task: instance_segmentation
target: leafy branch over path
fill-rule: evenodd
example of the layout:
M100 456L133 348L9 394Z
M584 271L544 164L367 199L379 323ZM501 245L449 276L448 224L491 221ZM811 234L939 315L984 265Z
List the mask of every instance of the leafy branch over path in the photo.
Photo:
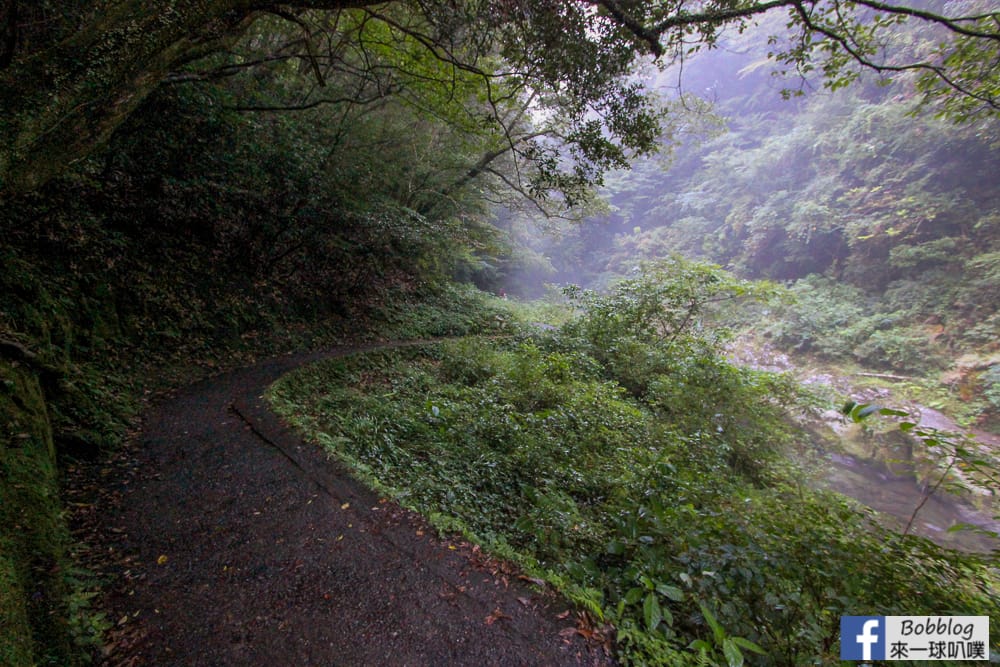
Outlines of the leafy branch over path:
M59 20L29 20L48 5L32 10L15 0L0 1L0 28L8 36L0 44L0 195L31 192L98 149L162 82L210 81L211 77L185 76L187 65L228 52L246 35L275 52L256 59L264 63L288 56L303 63L322 89L330 73L346 65L363 81L377 81L394 68L343 60L345 50L364 51L363 31L352 31L352 22L405 32L423 51L424 61L436 61L452 72L451 80L409 81L383 89L384 94L404 95L414 87L429 86L446 93L456 80L476 80L492 110L481 118L493 129L505 134L503 100L534 99L538 109L563 119L564 129L548 135L563 142L575 165L564 170L544 141L523 155L544 172L543 190L583 181L598 184L605 169L623 166L631 157L655 150L664 119L645 91L628 82L627 75L650 54L665 63L680 61L693 50L714 47L726 27L742 30L768 12L787 10L791 42L787 48L776 48L772 57L805 76L818 70L831 88L848 84L857 77L856 65L882 72L923 71L919 85L929 100L942 100L945 112L959 119L997 112L999 89L994 67L1000 54L997 12L987 4L960 15L865 0L770 0L762 2L711 0L692 13L682 1L588 0L544 3L516 0L498 5L491 2L327 0L179 0L154 6L121 0L104 3L83 2L61 13ZM915 21L942 33L941 46L925 58L898 46L882 47L902 21ZM290 40L274 21L292 25L299 34ZM242 69L240 61L222 65L225 77ZM329 52L318 49L325 38Z

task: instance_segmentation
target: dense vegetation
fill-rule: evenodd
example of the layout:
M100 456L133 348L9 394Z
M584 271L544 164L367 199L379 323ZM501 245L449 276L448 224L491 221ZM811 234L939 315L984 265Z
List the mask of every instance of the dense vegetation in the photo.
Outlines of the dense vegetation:
M100 631L107 625L90 604L99 581L73 561L80 547L68 530L59 488L67 465L108 455L117 447L148 393L268 354L381 336L402 338L462 334L483 328L472 314L481 313L491 329L506 317L504 309L477 309L481 296L431 280L433 273L407 273L407 268L425 259L412 249L422 241L398 237L362 224L324 236L326 243L313 248L324 262L337 262L336 279L313 282L319 275L295 273L297 258L288 253L288 263L274 262L275 274L263 277L255 268L254 252L278 250L274 245L254 246L252 232L263 232L249 217L215 218L216 225L203 224L202 207L215 205L198 186L180 195L191 182L173 183L163 195L156 194L142 178L95 187L64 180L17 212L19 225L4 235L0 279L5 295L0 312L0 412L3 416L2 482L0 486L0 660L4 665L75 664L101 643ZM33 218L61 232L56 238L39 232ZM383 223L404 225L406 218L388 217ZM230 237L238 224L248 236ZM132 187L148 195L144 200L132 194Z
M854 80L857 68L916 72L913 94L930 108L982 124L997 108L995 16L987 3L969 0L950 17L874 3L707 2L693 15L678 2L346 2L342 0L179 0L160 4L117 0L0 0L0 559L0 663L74 665L87 660L106 622L88 606L97 583L79 564L60 493L61 475L73 460L103 456L119 444L148 391L272 352L365 337L454 335L506 325L509 311L448 281L467 278L499 290L503 267L544 265L538 252L512 257L493 221L496 212L578 215L608 171L656 150L661 136L685 127L690 100L662 104L629 74L658 55L661 63L685 61L694 49L716 46L727 26L742 31L755 16L781 28L776 59L814 82L817 68L834 89ZM687 428L716 413L710 403L645 405L651 386L666 397L671 379L665 360L704 383L713 377L749 403L760 380L715 360L711 341L678 336L659 357L641 340L627 348L600 350L599 329L579 325L521 352L531 358L587 362L558 381L584 384L623 415L668 414ZM938 247L918 245L929 224L905 230L915 249L888 256L909 280L930 265L947 279L954 247L987 286L996 272L995 248L969 256L995 225L987 214L964 222L949 217ZM746 432L723 453L703 446L706 470L729 465L738 484L773 485L768 446L746 404L726 433ZM902 23L920 25L924 49L887 41ZM970 301L961 317L986 319L996 308ZM996 366L981 375L994 380L982 396L1000 402ZM887 129L906 130L904 119L879 113ZM736 632L763 639L733 624L729 610L714 611ZM987 203L978 186L968 197ZM754 275L788 276L767 268ZM579 579L583 590L604 585ZM471 360L487 353L472 345ZM967 294L985 300L988 289ZM595 308L599 297L580 297Z
M234 100L257 94L247 87L278 85L262 75L224 88L169 87L148 98L144 106L120 128L108 148L84 161L74 172L29 195L7 199L3 206L0 321L0 413L3 419L0 495L0 663L74 665L98 645L104 623L89 603L99 582L75 563L76 544L67 527L60 492L61 473L72 461L105 456L120 443L146 392L270 353L378 336L403 338L467 333L482 326L461 312L481 299L445 282L472 260L472 249L488 250L494 242L483 222L484 202L458 196L442 199L426 194L466 174L470 142L447 124L389 100L378 108L320 109L294 116L239 113ZM492 328L505 311L498 310L487 317Z
M933 378L967 403L965 416L987 425L1000 419L997 395L1000 262L1000 190L996 177L1000 125L990 119L959 125L916 114L912 87L902 80L888 88L872 84L830 94L815 93L784 108L740 94L724 98L717 107L724 129L708 125L700 141L692 139L675 150L674 161L666 175L656 161L646 161L606 179L611 211L576 229L566 229L560 242L521 236L538 253L550 258L549 274L536 271L532 278L579 281L597 287L629 273L639 261L678 253L723 264L742 276L786 282L794 299L757 316L755 331L786 351L889 373ZM767 90L766 78L753 71L715 81L720 90Z
M709 267L675 261L637 279L621 283L609 294L575 293L580 315L556 330L501 338L468 338L421 349L375 354L325 363L292 373L272 388L271 397L278 409L330 452L350 464L366 481L433 518L441 529L461 531L552 582L590 612L591 632L615 632L617 655L627 665L739 664L743 657L758 665L837 664L840 614L994 614L1000 595L990 561L948 552L923 539L890 534L844 498L803 487L800 472L783 458L794 437L782 415L795 394L786 378L731 366L719 354L725 331L709 326L705 311L721 298L745 297L750 286Z

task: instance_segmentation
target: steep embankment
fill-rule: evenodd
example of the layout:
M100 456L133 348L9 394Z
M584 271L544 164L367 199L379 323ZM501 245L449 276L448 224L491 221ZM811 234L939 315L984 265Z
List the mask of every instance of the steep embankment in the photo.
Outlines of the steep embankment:
M340 269L320 280L309 264L294 264L278 277L261 277L237 260L248 248L226 234L223 225L199 218L191 202L160 191L141 201L126 183L94 184L81 178L58 183L39 196L4 202L0 232L0 550L0 664L16 666L42 664L75 665L101 643L100 630L108 623L89 607L99 582L77 567L73 552L78 546L65 523L60 476L68 461L103 457L119 446L145 392L187 381L264 355L399 332L404 336L460 333L496 323L497 312L472 295L419 282L393 259L401 256L385 238L377 251L352 254L370 231L358 226L335 230L341 250L324 255Z
M45 593L65 596L66 590L51 573L56 561L64 556L68 534L59 517L60 508L56 494L57 478L52 428L45 400L41 373L30 365L35 356L13 341L3 341L0 346L5 355L0 363L0 413L5 432L0 453L0 523L3 527L0 536L0 662L12 665L26 664L33 654L33 641L53 641L52 650L58 654L68 649L66 642L70 634L48 611L44 603Z
M32 273L15 248L4 247L0 283L4 296L0 311L0 523L0 661L4 665L76 664L85 649L96 642L100 621L88 611L90 580L73 566L72 551L74 543L65 523L60 490L60 461L68 457L92 457L122 434L133 404L114 365L101 367L92 363L91 346L109 323L79 293L50 282L45 272Z

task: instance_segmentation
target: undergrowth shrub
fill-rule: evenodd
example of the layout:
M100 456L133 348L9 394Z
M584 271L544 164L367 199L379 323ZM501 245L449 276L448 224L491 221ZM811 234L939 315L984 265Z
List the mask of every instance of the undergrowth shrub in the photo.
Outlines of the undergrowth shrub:
M810 353L829 360L856 361L871 367L907 373L926 373L943 367L946 350L935 338L933 331L924 329L921 324L936 311L929 306L905 300L905 296L914 292L913 284L901 280L887 294L891 297L877 303L859 288L816 275L796 281L789 291L793 301L778 308L769 319L763 330L776 344L787 350Z
M405 291L398 289L379 300L375 306L371 317L379 324L379 334L387 338L406 339L469 335L479 333L503 333L512 331L515 318L503 301L478 290L471 285L442 282L424 284L417 289Z
M779 455L792 434L780 416L796 393L786 378L731 367L716 352L724 338L705 317L680 311L677 330L649 324L645 316L662 314L640 280L607 297L591 294L578 319L555 331L515 337L467 339L328 362L295 372L275 384L268 393L278 411L381 490L431 517L441 529L458 530L552 582L588 613L594 627L614 626L620 662L631 665L695 665L742 660L761 665L837 664L840 614L992 614L1000 600L988 558L951 553L920 538L892 536L842 497L803 487L800 472ZM632 313L605 306L615 301Z

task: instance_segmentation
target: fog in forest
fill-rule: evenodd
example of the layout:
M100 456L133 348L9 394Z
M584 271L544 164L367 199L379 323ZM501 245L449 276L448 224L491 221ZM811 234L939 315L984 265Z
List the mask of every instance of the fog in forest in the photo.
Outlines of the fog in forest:
M601 193L607 208L576 223L510 215L502 222L522 247L499 273L508 292L537 297L545 285L578 284L598 290L635 271L641 262L675 254L720 265L742 277L777 281L797 295L797 305L782 311L783 325L775 325L774 338L788 349L854 359L880 368L916 372L940 370L962 354L991 349L1000 326L998 235L1000 231L1000 127L992 118L958 125L940 120L923 107L905 76L892 83L868 73L852 86L831 92L814 78L780 74L768 60L767 28L726 37L717 49L697 52L679 69L644 74L682 110L663 153L606 176Z

